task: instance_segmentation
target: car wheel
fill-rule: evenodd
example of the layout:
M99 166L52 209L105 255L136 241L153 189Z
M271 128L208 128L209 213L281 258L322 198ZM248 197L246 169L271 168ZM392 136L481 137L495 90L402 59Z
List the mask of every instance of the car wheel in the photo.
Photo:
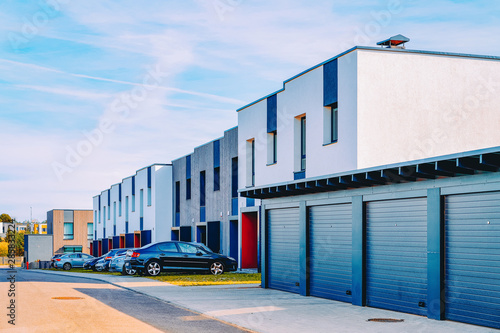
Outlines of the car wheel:
M102 266L98 266L100 267L95 267L95 270L98 272L104 271L103 270Z
M71 264L70 263L66 263L63 265L63 269L66 270L70 270L71 268Z
M132 275L136 274L136 270L134 269L127 269L124 264L121 272L122 275Z
M224 273L224 265L220 262L216 261L212 263L210 267L210 272L214 275L219 275Z
M158 276L161 272L161 268L160 263L156 260L151 260L146 266L144 271L146 275L151 276Z

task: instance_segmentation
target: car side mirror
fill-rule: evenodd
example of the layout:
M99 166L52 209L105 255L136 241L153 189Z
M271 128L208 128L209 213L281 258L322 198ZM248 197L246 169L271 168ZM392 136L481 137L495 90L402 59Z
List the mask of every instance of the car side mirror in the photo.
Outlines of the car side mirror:
M203 254L203 253L199 251L195 254L198 256L202 256Z

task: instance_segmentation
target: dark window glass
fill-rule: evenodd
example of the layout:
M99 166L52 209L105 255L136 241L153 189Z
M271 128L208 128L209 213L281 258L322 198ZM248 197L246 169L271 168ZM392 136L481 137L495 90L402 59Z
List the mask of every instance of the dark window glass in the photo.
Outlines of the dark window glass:
M185 253L189 253L194 254L198 252L198 248L192 245L183 243L178 243L179 246L181 250L181 252Z
M220 189L220 167L216 167L218 168L214 168L214 191L219 191Z
M200 206L205 206L205 192L206 186L205 179L206 181L205 175L205 171L201 171L200 174Z
M191 179L187 179L186 182L186 200L192 199L191 198Z
M306 118L305 116L300 119L301 123L301 170L304 171L306 167Z
M176 243L160 243L159 245L158 243L158 248L160 251L169 252L178 252L178 250L175 244Z

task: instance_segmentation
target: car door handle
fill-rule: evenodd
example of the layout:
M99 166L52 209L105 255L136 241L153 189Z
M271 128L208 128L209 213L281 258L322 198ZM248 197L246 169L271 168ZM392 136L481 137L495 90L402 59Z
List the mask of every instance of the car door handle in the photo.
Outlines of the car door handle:
M185 254L184 256L183 254L183 257L187 257L189 256Z
M160 255L164 256L166 254L162 253Z

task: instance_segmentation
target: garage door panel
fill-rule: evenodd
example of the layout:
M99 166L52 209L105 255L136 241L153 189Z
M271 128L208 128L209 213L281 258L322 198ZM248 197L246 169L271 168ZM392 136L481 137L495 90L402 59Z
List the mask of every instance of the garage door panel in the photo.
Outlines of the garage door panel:
M427 203L426 198L411 198L407 199L366 202L366 253L367 283L367 305L371 306L423 315L427 314L426 308L418 306L419 302L427 302Z
M267 211L267 229L268 267L267 271L268 277L268 284L270 288L299 293L299 286L295 285L300 281L299 262L299 242L300 238L299 227L299 212L298 208L287 208L285 209L275 209Z
M319 206L310 207L308 212L309 222L309 256L308 260L309 266L309 290L311 295L321 297L342 301L351 302L351 296L346 294L346 290L351 290L352 286L352 205L350 204L343 204Z
M500 192L481 193L453 195L445 197L445 244L446 248L445 273L445 315L447 319L500 328L500 207Z

